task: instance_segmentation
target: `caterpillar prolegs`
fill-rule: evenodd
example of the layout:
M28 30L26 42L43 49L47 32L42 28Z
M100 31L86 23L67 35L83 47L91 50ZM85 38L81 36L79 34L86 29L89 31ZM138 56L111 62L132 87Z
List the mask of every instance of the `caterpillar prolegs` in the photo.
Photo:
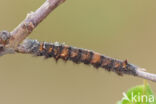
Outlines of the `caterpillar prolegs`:
M26 39L22 45L20 47L19 45L19 50L16 52L21 52L26 53L33 54L37 56L44 56L47 58L48 58L52 57L56 59L56 62L58 59L62 59L66 61L68 60L72 61L77 64L79 63L83 63L88 65L92 65L96 68L100 68L99 67L106 69L108 71L113 71L117 73L118 75L127 74L131 74L135 76L136 76L136 69L137 67L133 65L128 63L127 60L123 61L117 60L103 55L93 51L85 49L79 48L74 47L63 44L61 44L57 42L54 43L40 42L36 40Z

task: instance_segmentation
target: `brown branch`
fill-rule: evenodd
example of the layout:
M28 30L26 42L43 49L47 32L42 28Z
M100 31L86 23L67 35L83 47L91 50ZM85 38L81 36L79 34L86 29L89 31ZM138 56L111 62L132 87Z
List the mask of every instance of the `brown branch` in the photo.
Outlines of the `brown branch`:
M54 10L57 6L65 1L66 0L46 0L44 4L34 12L29 13L24 21L21 22L11 33L11 37L9 41L8 47L11 48L16 49L17 46L31 33L38 24L48 16L50 12Z

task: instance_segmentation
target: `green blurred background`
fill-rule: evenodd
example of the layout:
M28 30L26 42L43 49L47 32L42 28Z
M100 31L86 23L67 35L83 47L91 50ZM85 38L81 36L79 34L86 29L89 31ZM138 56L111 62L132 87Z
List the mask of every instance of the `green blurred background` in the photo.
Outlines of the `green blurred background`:
M78 0L76 1L72 0L66 0L66 2L61 5L42 22L29 37L43 41L53 42L57 41L62 43L64 42L69 45L94 50L103 54L123 60L128 59L128 61L139 66L146 68L148 72L156 73L156 64L155 60L156 56L156 46L155 48L156 40L156 1L154 0ZM115 104L122 96L122 92L127 91L127 89L143 83L142 79L129 76L120 77L113 73L110 73L101 69L97 70L93 67L84 65L85 64L76 65L71 62L66 63L61 60L56 64L55 60L51 58L46 60L42 57L34 57L31 55L15 54L11 54L0 57L0 103L3 104L107 104ZM0 31L5 29L10 31L14 28L25 18L26 14L37 9L45 0L0 0ZM149 82L154 92L156 93L156 83Z

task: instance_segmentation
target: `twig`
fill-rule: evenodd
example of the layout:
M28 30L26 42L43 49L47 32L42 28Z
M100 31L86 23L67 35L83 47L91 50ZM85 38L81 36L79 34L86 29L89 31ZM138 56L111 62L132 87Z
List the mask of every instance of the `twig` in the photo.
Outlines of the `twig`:
M0 32L0 56L10 53L14 53L14 52L19 44L35 29L38 24L48 16L50 12L54 10L57 6L65 1L66 0L47 0L43 3L45 4L42 4L40 8L39 8L34 12L29 13L25 19L25 20L22 21L13 31L9 33L6 31L4 31ZM5 34L8 34L8 36L5 36Z
M137 76L142 78L156 82L156 74L154 74L143 71L142 70L141 68L137 68L136 71Z
M9 41L8 47L15 49L16 49L17 46L29 35L40 22L48 16L51 11L55 9L58 5L64 2L66 0L46 0L44 4L34 12L29 13L24 21L21 22L11 33L11 37Z

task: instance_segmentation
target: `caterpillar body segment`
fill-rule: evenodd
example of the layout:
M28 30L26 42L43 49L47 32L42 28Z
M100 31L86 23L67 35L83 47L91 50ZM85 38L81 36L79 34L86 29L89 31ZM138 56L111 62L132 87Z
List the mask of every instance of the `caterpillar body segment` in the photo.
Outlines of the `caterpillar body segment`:
M62 59L66 61L70 60L71 61L77 64L79 63L83 63L88 65L92 65L96 68L100 68L99 67L106 69L107 71L111 71L115 72L119 75L126 74L131 74L135 76L136 76L136 69L137 67L132 64L130 64L126 61L128 60L123 61L111 58L98 53L90 50L79 48L74 47L63 44L61 44L57 42L54 43L40 42L36 40L35 40L28 39L24 41L24 43L20 46L19 46L20 52L32 54L38 56L43 56L47 58L48 58L52 57L56 59L56 62L58 59Z

